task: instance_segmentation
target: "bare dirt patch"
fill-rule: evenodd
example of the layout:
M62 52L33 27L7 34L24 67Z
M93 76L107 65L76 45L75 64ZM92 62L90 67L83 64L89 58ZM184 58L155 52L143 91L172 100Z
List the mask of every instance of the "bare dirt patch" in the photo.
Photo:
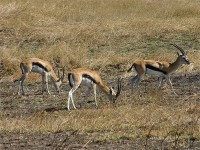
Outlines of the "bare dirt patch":
M180 142L176 143L179 139L165 140L152 136L148 137L148 134L137 138L128 136L122 136L115 138L109 137L105 139L105 135L109 133L110 135L114 134L115 130L92 130L90 131L74 130L69 129L64 131L27 132L23 130L19 131L10 132L2 130L0 136L0 149L73 149L138 149L196 149L200 148L200 142L198 141L198 137L187 137ZM17 91L17 83L5 82L7 83L0 83L1 118L13 119L18 118L26 118L33 117L35 114L43 112L47 113L58 112L68 112L66 107L67 91L69 91L69 87L67 83L62 84L62 91L59 95L53 91L52 95L40 95L41 83L27 83L26 88L27 96L20 96L16 95ZM170 106L174 108L179 107L191 101L195 101L200 106L199 85L200 77L197 73L189 76L181 75L175 76L172 78L175 90L178 96L175 96L171 90L169 90L166 84L159 92L155 90L156 88L156 78L151 78L142 82L140 87L141 91L133 96L130 93L128 81L130 79L123 79L123 92L115 107L119 107L123 105L131 105L146 106L152 103L155 103L160 106ZM100 105L98 109L104 109L108 107L112 107L108 101L105 101L106 97L101 92L98 97ZM87 103L81 111L88 109L97 109L93 107L93 103ZM84 97L84 93L80 94L81 89L76 93ZM77 95L76 99L81 99L81 97ZM190 114L194 110L188 110ZM114 84L114 81L109 84ZM104 138L99 138L103 136ZM89 99L91 99L91 95Z

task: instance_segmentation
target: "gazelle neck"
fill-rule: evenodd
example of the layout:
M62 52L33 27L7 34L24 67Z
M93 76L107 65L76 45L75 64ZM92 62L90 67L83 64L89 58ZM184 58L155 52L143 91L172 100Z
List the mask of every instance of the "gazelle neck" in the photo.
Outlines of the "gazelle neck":
M182 64L179 57L177 57L177 59L172 63L170 65L169 73L176 71Z
M50 74L51 78L53 82L58 82L60 80L56 75L54 71L53 70Z
M100 84L99 85L99 86L104 93L110 97L111 95L110 88L106 85L104 81L101 80Z

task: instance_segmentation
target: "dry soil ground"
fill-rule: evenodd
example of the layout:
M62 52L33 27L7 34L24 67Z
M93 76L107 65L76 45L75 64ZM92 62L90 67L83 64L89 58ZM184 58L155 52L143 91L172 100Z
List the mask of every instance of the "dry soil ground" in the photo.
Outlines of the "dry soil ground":
M47 133L16 133L0 132L0 149L44 149L131 149L135 150L144 149L161 149L161 142L158 140L150 139L146 148L145 146L145 139L130 139L126 137L117 140L109 141L97 141L91 139L92 135L105 134L103 133L95 132L89 133L77 131L62 131L54 133L51 132ZM3 113L3 117L11 118L22 117L28 117L33 115L38 112L44 111L48 113L49 112L61 110L62 111L68 111L66 107L67 92L69 88L68 84L65 82L62 87L60 95L53 93L53 95L46 95L48 94L40 95L41 83L26 83L26 92L29 93L25 96L20 96L16 95L17 89L17 82L13 83L9 82L5 82L0 84L0 97L1 103L0 108ZM181 75L174 75L172 78L173 84L178 96L174 96L173 93L165 89L169 86L164 85L162 91L163 95L161 100L157 101L160 105L177 105L178 102L180 106L184 101L195 100L200 103L199 87L200 88L200 74L194 74L189 76ZM141 85L141 88L144 93L147 93L151 86L155 87L156 83L156 78L152 78L149 80L144 80ZM122 95L118 102L118 105L123 105L122 98L124 95L123 93L126 92L126 100L128 97L132 97L129 92L127 83L128 79L124 79L123 91ZM200 142L194 141L192 144L188 142L188 146L180 149L200 149ZM141 101L138 100L137 105L144 104L148 105L148 100L144 101L141 97ZM100 100L100 109L106 105L105 101ZM162 145L163 149L168 149L167 147L168 143L165 143ZM96 109L91 107L87 108L86 107L82 109ZM99 97L103 96L102 92Z

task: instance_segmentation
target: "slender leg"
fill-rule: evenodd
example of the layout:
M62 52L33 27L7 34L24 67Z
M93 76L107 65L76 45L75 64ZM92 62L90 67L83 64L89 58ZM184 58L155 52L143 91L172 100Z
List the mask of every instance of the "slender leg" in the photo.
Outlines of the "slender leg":
M97 108L98 106L96 96L96 84L94 84L93 87L94 92L95 104Z
M74 107L75 110L76 108L74 101L72 96L71 98L73 107Z
M170 87L173 91L175 95L177 95L174 89L173 88L171 80L169 76L167 76L166 79L168 83L170 86Z
M49 75L45 74L46 86L47 91L49 95L51 94L49 90L48 81L48 76Z
M22 74L22 76L19 80L18 91L18 95L20 95L21 88L22 84L22 80L21 82L23 76Z
M138 81L138 75L137 75L131 79L131 93L133 94L134 85L136 81L137 79Z
M45 74L43 72L42 77L42 94L44 94L45 88L44 89L45 78Z
M158 90L163 84L163 77L159 77L158 84Z
M143 75L136 75L132 80L131 85L131 89L132 95L134 93L133 90L134 86L136 88L138 88L139 84L141 81L143 77ZM135 86L134 84L135 82Z
M45 87L44 89L44 84L46 84L46 90L49 95L51 94L49 90L48 81L48 74L44 72L42 75L42 92L44 95Z
M22 91L22 95L26 94L24 92L23 83L26 78L26 77L28 74L27 72L26 74L22 74L21 78L19 80L18 93L19 96L20 94L21 89Z
M80 82L78 85L73 87L69 92L67 106L69 111L70 109L70 101L72 101L72 106L73 104L74 109L76 109L76 107L74 103L73 97L73 93L76 91L80 84Z
M72 88L69 92L68 99L68 105L67 103L68 107L67 105L69 111L70 109L70 101L72 101L72 106L73 104L74 109L76 109L76 107L74 103L73 96L73 92L76 91Z
M85 102L89 95L92 89L92 86L89 86L87 89L85 96L82 101L80 105L81 108L84 102L85 104Z
M69 111L70 109L70 101L72 98L73 89L72 88L69 92L67 105L68 109Z
M143 76L144 75L140 75L140 77L139 75L136 81L136 87L138 88L139 85L142 80Z

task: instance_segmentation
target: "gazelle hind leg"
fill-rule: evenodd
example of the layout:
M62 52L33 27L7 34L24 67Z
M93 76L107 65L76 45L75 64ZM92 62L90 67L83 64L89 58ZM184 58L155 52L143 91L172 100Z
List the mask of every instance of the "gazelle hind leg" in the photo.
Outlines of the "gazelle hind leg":
M131 79L131 93L133 93L134 86L136 82L137 79L138 81L138 75L137 75Z
M131 86L131 91L133 94L133 90L134 86L136 88L138 88L139 85L142 79L143 75L139 76L141 75L137 75L132 79ZM134 84L135 82L135 86Z
M74 104L73 95L71 98L72 104L74 108L75 109L76 109L75 102Z
M73 88L72 86L72 88L69 92L68 99L67 105L68 103L68 110L70 110L70 101L71 99L72 103L73 106L75 110L76 108L76 107L74 103L73 97L73 93L76 91L80 84L81 83L77 84L75 87L75 84Z
M20 91L22 91L22 95L26 94L24 92L23 83L26 78L26 76L29 74L22 74L21 78L19 80L18 93L18 95L20 95Z
M68 96L67 106L68 110L70 110L70 106L71 94L72 96L71 89Z
M74 93L73 87L69 92L67 106L68 110L70 110L70 101L72 101L72 106L73 104L74 109L76 109L73 98L73 91Z

